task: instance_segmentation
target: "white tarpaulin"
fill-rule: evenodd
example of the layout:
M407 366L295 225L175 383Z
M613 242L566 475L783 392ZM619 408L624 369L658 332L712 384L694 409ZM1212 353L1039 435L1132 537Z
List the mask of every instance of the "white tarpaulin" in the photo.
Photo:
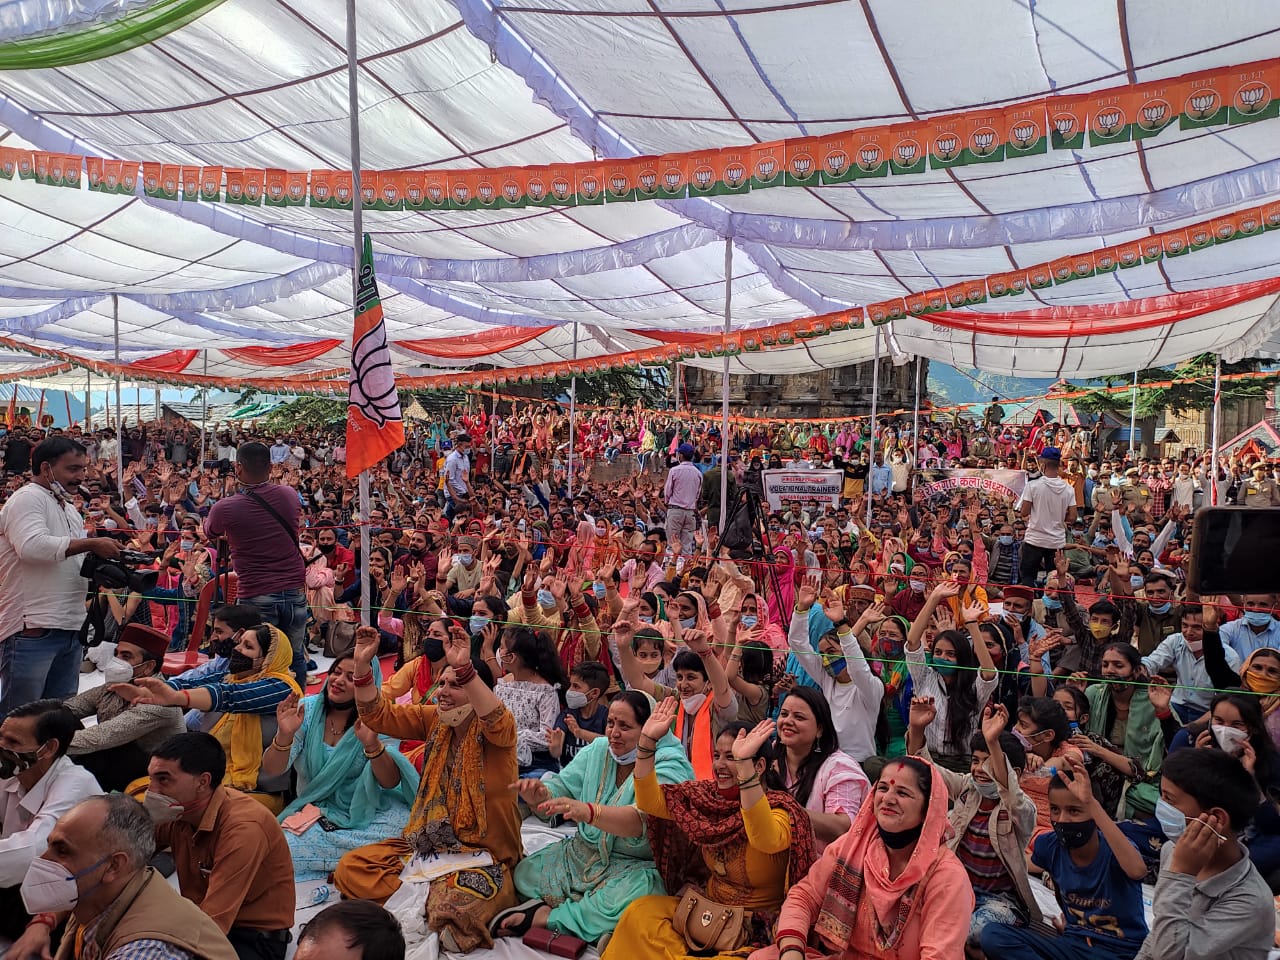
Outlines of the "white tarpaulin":
M551 164L758 144L1021 103L1040 97L1143 84L1280 55L1280 4L1121 4L1067 0L957 4L949 0L529 0L513 6L489 0L386 0L358 5L363 168L385 170ZM1280 118L1247 123L1164 128L1157 135L899 175L705 197L555 208L366 212L393 352L401 373L435 373L482 361L512 368L570 359L587 358L654 346L641 331L716 334L724 320L726 239L733 243L732 320L735 331L842 310L1117 245L1280 199ZM13 178L0 184L0 331L15 349L38 348L97 362L112 360L117 294L122 363L161 358L156 374L224 377L318 375L347 369L351 317L351 213L303 206L239 206L67 190ZM0 74L0 145L165 163L304 170L348 167L343 3L319 0L302 7L263 0L229 0L155 42L91 62ZM890 351L1016 376L1075 377L1122 372L1216 350L1231 358L1277 350L1280 290L1249 285L1277 277L1280 230L967 307L961 323L912 316L893 321ZM868 327L731 359L731 373L790 373L870 359L874 332ZM0 22L20 35L106 22L146 3L11 1ZM492 329L548 328L531 339L475 357L423 346ZM1162 298L1196 294L1230 303L1200 311L1157 308ZM322 344L341 342L304 359L226 351ZM29 372L50 367L49 357L30 358ZM1041 313L1004 328L1003 316ZM719 371L719 357L689 360ZM1136 303L1138 315L1107 318Z

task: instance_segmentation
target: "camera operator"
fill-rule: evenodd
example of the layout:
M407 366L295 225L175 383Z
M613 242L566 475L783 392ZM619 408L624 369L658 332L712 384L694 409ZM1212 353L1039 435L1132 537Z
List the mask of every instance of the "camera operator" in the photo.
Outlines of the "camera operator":
M249 442L237 449L234 470L242 491L213 505L205 521L205 533L212 537L227 536L231 551L231 562L239 580L239 603L257 608L267 622L279 628L288 638L293 650L292 670L300 687L305 690L307 669L303 645L308 611L304 590L305 568L298 544L300 505L297 491L288 485L270 483L270 449L263 443Z
M32 480L11 496L0 510L0 721L17 705L45 698L65 698L76 693L83 654L78 635L85 618L86 582L77 555L89 553L108 561L120 557L121 545L109 537L85 537L84 521L70 501L83 479L87 461L86 448L67 437L55 437L40 442L31 453Z

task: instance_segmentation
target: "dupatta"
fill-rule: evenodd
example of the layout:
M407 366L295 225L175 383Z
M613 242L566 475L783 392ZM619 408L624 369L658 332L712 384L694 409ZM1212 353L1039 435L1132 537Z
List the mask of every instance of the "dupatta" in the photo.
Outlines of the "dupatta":
M262 714L225 712L209 732L222 744L227 756L226 785L243 790L256 791L263 752ZM221 681L232 685L254 682L269 678L282 680L295 695L302 693L290 670L293 654L289 640L279 628L269 624L270 638L261 669L238 679L228 675Z

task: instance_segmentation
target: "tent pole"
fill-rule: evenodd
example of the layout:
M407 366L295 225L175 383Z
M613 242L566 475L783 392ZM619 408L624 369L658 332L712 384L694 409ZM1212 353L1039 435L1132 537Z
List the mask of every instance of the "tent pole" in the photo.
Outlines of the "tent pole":
M86 369L85 413L85 433L92 432L92 415L91 410L92 396L91 379L92 375L90 370Z
M207 423L208 417L208 392L206 380L202 390L201 442L201 465L202 469L206 456ZM208 362L207 349L202 351L203 357L203 376L207 378Z
M567 488L568 496L572 501L573 493L574 465L576 434L576 374L571 379L569 394L569 438L567 480ZM578 356L578 324L576 320L572 325L572 357L575 361Z
M914 485L919 463L919 419L921 388L921 378L922 370L921 359L918 354L915 359L915 377L911 455L912 455L911 473Z
M725 238L725 284L723 333L726 341L722 343L723 357L721 403L720 489L718 533L723 533L729 509L727 502L729 465L728 459L729 443L729 381L730 359L727 341L731 328L731 311L733 268L733 240L729 237Z
M1132 461L1134 454L1134 433L1136 426L1136 411L1138 380L1138 371L1135 371L1133 378L1133 386L1131 392L1131 408L1130 425L1128 449L1128 458Z
M350 158L353 182L353 266L352 281L353 315L356 308L363 243L363 224L359 114L356 0L346 0L346 43L349 110ZM367 565L370 557L370 529L368 523L370 508L370 483L367 469L359 474L360 548L359 564ZM372 626L370 589L368 576L362 571L358 571L361 586L360 593L361 623Z
M119 370L120 360L119 315L118 294L112 294L114 358L116 371L115 380L116 408L117 419L116 424L117 454L117 485L121 500L124 501L123 456L123 420L121 404L121 382Z
M874 460L876 449L876 433L880 363L880 355L881 329L875 328L872 393L870 417L870 424L869 469L866 494L865 526L869 528L871 523L872 513L871 473L875 469Z
M154 415L153 419L157 422L161 420L161 406L160 391L157 385L153 390L154 398Z
M1219 502L1218 495L1218 465L1219 434L1221 407L1221 355L1215 355L1214 392L1213 400L1211 432L1211 454L1209 462L1210 478L1210 505L1217 506Z

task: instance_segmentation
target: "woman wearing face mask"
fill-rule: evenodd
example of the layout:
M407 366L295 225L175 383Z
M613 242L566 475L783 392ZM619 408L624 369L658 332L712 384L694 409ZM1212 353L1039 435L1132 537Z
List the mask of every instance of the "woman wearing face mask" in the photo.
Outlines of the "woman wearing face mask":
M955 772L967 771L969 760L968 744L979 727L981 709L998 686L998 675L987 646L976 632L980 607L963 608L961 619L972 631L944 630L938 633L931 651L926 652L923 642L924 633L938 606L959 593L962 585L957 581L944 581L934 588L921 612L913 622L905 650L907 666L911 673L914 697L933 697L938 713L937 721L926 730L926 741L934 761Z
M772 946L754 953L751 960L801 960L818 954L849 960L915 960L920 957L961 958L975 901L965 868L946 844L948 829L948 789L929 763L913 758L901 758L887 764L868 801L863 804L850 830L829 846L810 872L792 888L782 908ZM819 947L809 954L811 941Z
M1263 799L1244 837L1250 858L1260 873L1273 887L1280 886L1280 813L1268 797L1280 791L1280 754L1265 728L1260 698L1247 692L1223 692L1213 698L1207 723L1192 724L1179 732L1170 745L1169 755L1188 747L1204 750L1220 750L1238 758L1257 783ZM1163 811L1157 806L1157 817Z
M1222 637L1219 631L1218 613L1212 598L1206 598L1203 610L1203 650L1205 667L1215 687L1221 689L1242 688L1258 696L1265 726L1273 742L1280 748L1280 650L1264 647L1254 651L1245 658L1238 673L1230 668L1226 661Z
M761 780L766 764L760 752L774 730L770 720L749 731L739 723L727 727L715 741L713 770L708 778L663 785L654 774L653 759L677 712L677 702L669 698L653 711L638 740L634 806L589 806L572 800L551 800L546 810L584 819L617 836L635 837L647 832L657 869L667 893L682 890L688 881L711 902L748 908L742 945L766 943L789 878L804 876L813 862L813 839L808 815L787 792L765 790ZM653 895L634 900L624 912L602 960L674 960L692 955L692 949L672 924L678 897ZM689 926L696 929L698 918L690 916ZM740 950L723 956L742 956Z
M111 690L132 703L151 703L199 710L218 717L209 732L219 740L228 756L224 784L252 795L277 815L284 806L282 793L261 791L259 785L264 737L261 718L291 694L302 693L291 673L292 649L287 637L275 626L264 624L244 630L238 635L226 668L192 680L146 677L113 686Z
M787 648L786 633L772 617L768 603L763 594L758 592L750 592L743 595L739 604L737 634L745 639L749 636L761 640L777 654L785 655Z
M765 778L768 788L788 791L809 812L814 831L816 852L820 855L828 843L845 834L872 787L858 763L840 749L830 707L821 692L809 687L795 687L781 701L777 721L777 740Z
M494 693L515 718L517 735L517 757L521 776L536 776L558 769L558 763L549 751L548 731L554 727L563 706L563 692L570 686L550 639L544 632L519 627L512 630L509 640L509 660L504 654L503 661L509 672L497 682Z
M515 871L516 887L525 902L494 919L494 936L521 936L532 926L547 927L594 943L611 934L624 910L634 899L663 892L645 833L633 837L613 835L594 822L589 807L625 807L635 805L634 772L642 728L652 714L650 698L637 691L625 691L610 706L604 735L585 746L560 772L538 780L519 780L519 794L531 808L541 810L552 800L571 801L575 806L567 815L578 823L576 833L523 859ZM659 739L651 759L658 784L674 784L693 779L693 773L680 742L668 732Z
M275 778L294 768L298 779L296 799L280 813L298 882L323 879L331 873L344 852L380 840L405 824L418 787L418 773L397 748L397 741L380 736L358 720L354 698L354 659L349 653L333 661L323 691L300 700L293 694L277 705L277 731L262 757L262 775ZM314 823L298 832L290 824L308 819L303 809L312 804L336 830L324 830ZM374 682L377 687L381 673L374 664Z

